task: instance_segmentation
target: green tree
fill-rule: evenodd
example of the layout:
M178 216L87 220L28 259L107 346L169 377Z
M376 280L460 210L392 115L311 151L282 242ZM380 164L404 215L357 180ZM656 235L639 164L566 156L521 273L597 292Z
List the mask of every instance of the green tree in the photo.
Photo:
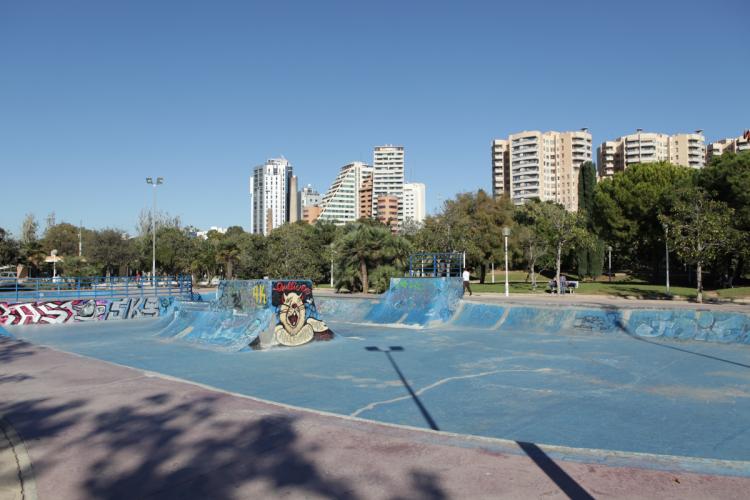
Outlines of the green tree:
M191 272L192 263L194 259L194 252L195 248L191 238L186 231L175 227L165 226L157 228L157 236L156 255L157 265L163 274L168 275L176 275Z
M624 171L616 173L613 178L600 181L595 189L592 216L600 237L606 241L611 243L622 265L630 266L635 271L650 267L655 278L658 273L662 254L663 229L657 216L668 207L669 196L675 191L692 185L693 171L688 168L661 162L647 164L633 165Z
M705 190L712 199L726 203L734 212L731 222L733 227L740 236L736 245L731 248L726 254L726 271L737 280L743 275L750 257L750 150L737 154L728 152L714 159L708 166L697 173L696 184Z
M17 241L11 237L11 235L2 228L0 228L0 266L14 264L18 261L19 255L19 246Z
M58 255L65 257L78 255L79 237L79 228L66 222L47 227L41 242L44 250L48 254L54 249L58 250Z
M279 277L308 278L317 283L324 279L325 256L324 248L319 244L315 228L306 222L302 221L290 224L285 224L273 230L267 238L267 248L268 256L267 271L270 276Z
M579 169L578 186L578 212L583 219L587 230L593 235L597 234L593 218L595 189L597 185L596 168L592 162L584 162ZM578 249L576 257L578 273L580 278L595 278L601 274L604 261L604 243L595 237L590 245L583 246Z
M568 212L563 206L555 203L535 201L527 204L527 218L545 241L554 254L555 259L556 283L560 283L562 259L567 251L590 244L591 237L585 228L585 224L580 214ZM558 294L562 292L561 287L557 286Z
M418 251L437 252L466 251L467 266L479 269L480 282L484 283L487 269L492 262L498 262L503 256L504 237L502 230L504 226L511 226L513 218L513 205L507 197L495 198L479 189L476 193L462 193L457 195L455 199L446 202L441 213L436 216L426 218L423 226L412 238Z
M702 274L705 264L712 261L723 252L730 248L734 238L734 233L731 227L731 221L734 211L723 202L711 200L705 191L695 188L688 188L680 192L670 208L668 214L660 215L659 220L669 228L669 237L672 247L685 262L696 266L697 290L697 302L703 302L703 281Z
M334 245L334 253L336 257L339 276L336 286L339 290L345 286L351 291L357 291L353 287L359 285L364 293L369 293L370 286L369 275L370 271L380 266L388 265L403 270L412 247L405 238L393 235L388 228L377 223L358 222L347 228L345 233ZM351 279L355 272L357 279Z
M537 278L536 276L537 264L548 257L550 248L548 240L542 229L538 224L537 210L533 202L519 207L514 217L517 223L512 234L514 245L521 250L526 263L528 272L527 279L531 279L532 288L537 288Z
M136 250L133 242L124 231L118 229L107 228L95 232L91 250L87 253L87 257L92 265L96 266L99 270L108 276L114 273L120 273L122 268L128 266L134 262L136 258Z

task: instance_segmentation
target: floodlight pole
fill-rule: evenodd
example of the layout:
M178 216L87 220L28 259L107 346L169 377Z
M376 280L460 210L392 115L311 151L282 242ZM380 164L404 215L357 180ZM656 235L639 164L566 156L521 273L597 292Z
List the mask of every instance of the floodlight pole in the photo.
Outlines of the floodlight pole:
M148 176L146 183L153 186L153 191L152 212L151 216L152 222L152 284L155 292L156 288L156 259L155 255L156 243L156 233L155 229L156 219L156 190L157 186L163 183L164 179L161 177L152 178Z
M668 234L668 225L664 223L665 237L665 247L666 269L666 293L669 294L670 292L670 288L669 265L669 257Z

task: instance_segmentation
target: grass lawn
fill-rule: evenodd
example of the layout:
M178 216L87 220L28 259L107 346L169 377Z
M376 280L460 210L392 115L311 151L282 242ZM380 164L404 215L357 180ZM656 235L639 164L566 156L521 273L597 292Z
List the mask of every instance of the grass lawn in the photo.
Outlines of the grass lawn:
M624 275L617 275L616 281L608 282L605 276L594 282L581 282L575 293L597 295L604 295L650 299L667 299L671 297L666 292L664 284L654 284L635 279L630 279ZM538 286L536 290L532 289L530 284L525 282L526 278L526 271L509 271L510 293L546 293L548 278L541 276L537 277ZM504 293L504 273L496 269L494 284L490 283L492 277L488 275L485 284L472 283L472 291L479 293ZM727 289L713 290L704 290L705 298L718 297L726 299L750 298L750 287L736 287ZM670 286L670 295L694 299L697 295L694 287Z

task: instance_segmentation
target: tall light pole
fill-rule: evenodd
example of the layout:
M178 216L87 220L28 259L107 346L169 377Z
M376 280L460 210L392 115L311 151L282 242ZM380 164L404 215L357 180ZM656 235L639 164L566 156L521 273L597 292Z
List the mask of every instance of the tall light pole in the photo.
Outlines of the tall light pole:
M161 177L157 177L155 180L151 177L146 178L146 183L153 186L153 193L152 212L151 216L152 222L152 284L155 289L156 285L155 279L156 277L156 259L155 255L156 243L156 233L155 229L156 217L156 190L157 186L163 184L165 178Z
M670 292L669 263L669 257L668 234L668 226L665 222L663 225L665 233L665 246L666 268L666 293L669 294Z
M509 295L509 289L508 266L508 238L510 234L510 228L506 226L507 227L503 227L504 242L505 250L505 296L508 297Z
M608 277L609 277L608 281L611 282L612 280L612 269L611 260L612 246L608 244L607 248L608 254Z

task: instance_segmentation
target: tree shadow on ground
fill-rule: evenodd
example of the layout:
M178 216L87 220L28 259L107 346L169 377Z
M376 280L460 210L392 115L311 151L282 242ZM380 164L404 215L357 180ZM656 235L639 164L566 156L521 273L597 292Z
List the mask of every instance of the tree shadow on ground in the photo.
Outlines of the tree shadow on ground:
M85 470L77 487L79 498L233 499L238 498L298 497L356 499L367 493L359 477L342 476L330 461L322 465L318 453L325 444L326 437L299 433L305 422L297 415L239 407L232 410L232 396L189 392L174 396L155 389L153 394L131 403L102 407L102 400L75 399L64 403L42 398L0 403L0 411L14 426L25 441L36 442L33 468L37 478L74 463ZM403 471L402 477L411 481L409 488L400 488L381 478L380 490L403 491L401 498L447 498L438 477L428 472L416 470Z
M30 356L36 354L31 344L8 337L0 335L0 363L5 364L10 362L17 358Z

